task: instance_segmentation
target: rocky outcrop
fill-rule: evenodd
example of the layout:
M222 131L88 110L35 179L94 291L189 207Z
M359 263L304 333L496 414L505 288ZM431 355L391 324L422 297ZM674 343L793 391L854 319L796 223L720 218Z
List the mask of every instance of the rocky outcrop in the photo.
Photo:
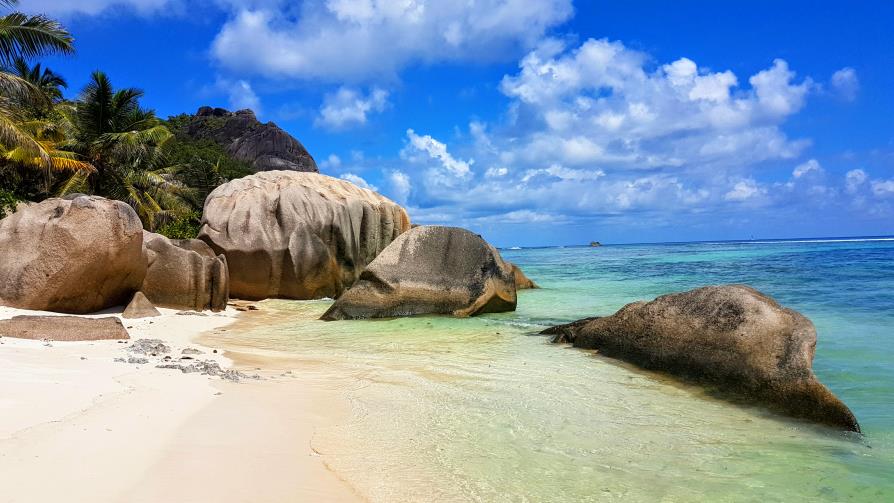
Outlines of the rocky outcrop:
M152 304L164 307L200 311L209 310L218 311L225 310L229 296L229 276L226 258L222 255L218 256L205 242L195 239L181 240L173 239L157 234L145 232L144 241L148 262L148 269L141 290Z
M511 267L515 280L516 290L531 289L538 289L539 287L536 283L527 277L524 273L518 266L513 263L506 262Z
M728 285L707 287L681 293L662 296L650 302L635 302L624 307L612 316L587 319L543 331L561 341L570 342L576 347L598 350L601 355L621 359L647 369L667 372L695 382L704 383L768 405L787 414L835 427L859 432L859 426L852 412L819 381L811 370L816 343L816 331L810 320L794 310L784 308L770 298L747 286Z
M115 317L93 318L70 316L38 316L24 315L5 320L0 320L0 336L35 340L66 341L122 340L129 339L128 333L119 319Z
M209 244L215 253L225 255L230 268L230 296L250 300L271 298L311 299L338 296L355 282L363 269L387 246L411 226L405 210L385 197L342 180L318 174L283 171L270 171L231 181L215 189L206 200L199 238Z
M146 273L146 262L142 252L142 224L133 209L125 203L94 196L81 196L68 199L50 199L30 205L0 221L0 304L19 308L80 314L93 312L128 302L135 291L139 289Z
M134 319L160 316L161 314L142 292L136 292L131 301L126 307L121 316L126 319Z
M286 170L309 172L318 172L318 168L313 158L299 141L271 122L260 123L252 110L243 110L232 112L221 108L201 107L196 114L190 118L182 133L193 139L210 139L222 146L235 159L249 163L255 171Z
M460 228L433 226L419 226L403 234L392 243L364 270L356 284L342 295L323 316L323 320L336 320L420 315L425 314L448 314L463 317L492 312L514 311L516 306L516 291L512 268L500 258L499 252L476 234Z

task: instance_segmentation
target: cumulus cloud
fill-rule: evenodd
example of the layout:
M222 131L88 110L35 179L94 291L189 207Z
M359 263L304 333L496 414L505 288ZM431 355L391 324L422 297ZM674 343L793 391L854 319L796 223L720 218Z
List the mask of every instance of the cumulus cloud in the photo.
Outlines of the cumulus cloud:
M395 170L387 173L387 179L389 186L389 195L396 201L401 204L407 204L412 188L410 177L402 171Z
M217 86L227 94L229 106L234 110L249 109L260 115L262 112L260 99L253 89L250 83L245 80L235 80L219 79Z
M319 163L319 167L322 169L336 169L340 168L342 164L342 160L337 154L331 154Z
M357 90L342 86L333 93L327 94L321 107L315 125L334 130L341 130L366 124L369 114L384 111L388 103L388 92L379 88L374 88L366 95Z
M754 179L746 179L736 183L731 190L724 195L724 199L728 201L734 201L741 202L750 200L760 196L766 193L766 190L760 187Z
M792 176L797 179L807 176L812 173L822 173L822 168L819 162L815 159L811 159L795 167L792 173Z
M444 171L448 174L461 179L468 178L471 174L471 165L474 161L465 161L454 158L448 151L446 144L439 141L428 135L421 136L416 134L413 129L407 129L407 136L410 142L405 152L405 156L410 158L419 159L415 154L420 153L425 154L431 159L437 160Z
M867 173L861 169L853 169L855 170L848 171L845 176L845 188L848 193L855 193L865 184L868 179Z
M219 63L228 69L271 76L338 81L390 77L409 64L458 61L489 61L513 54L520 48L530 48L550 28L566 21L573 13L572 0L543 0L535 2L524 0L433 1L419 0L324 0L303 2L300 6L284 0L262 2L230 2L235 14L222 28L213 42L212 53Z
M830 83L832 88L839 96L848 101L855 101L860 87L858 77L856 71L852 68L846 67L837 71L832 75Z
M377 187L368 183L366 180L358 175L351 173L345 173L340 176L340 178L350 182L362 188L368 189L374 191L378 191Z

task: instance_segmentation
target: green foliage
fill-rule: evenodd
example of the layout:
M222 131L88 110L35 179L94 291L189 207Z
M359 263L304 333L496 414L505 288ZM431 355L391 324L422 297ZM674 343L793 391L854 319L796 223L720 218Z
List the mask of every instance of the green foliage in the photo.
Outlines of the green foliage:
M221 179L215 186L226 181L244 177L254 173L249 164L232 158L220 145L209 139L193 140L181 134L176 134L175 139L172 143L168 152L168 158L172 164L192 167L189 173L206 172L215 166ZM176 131L176 127L171 125L171 119L168 120L169 128Z
M4 218L8 215L14 212L17 204L21 200L12 192L4 189L0 189L0 219Z
M201 212L193 212L182 216L168 223L163 224L154 231L157 233L172 239L192 239L196 238L200 229Z

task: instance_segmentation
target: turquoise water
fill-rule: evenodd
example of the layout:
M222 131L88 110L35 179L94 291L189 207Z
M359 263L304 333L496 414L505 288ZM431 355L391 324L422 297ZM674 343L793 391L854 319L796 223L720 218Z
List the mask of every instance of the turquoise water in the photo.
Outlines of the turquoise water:
M292 366L317 379L329 380L354 405L351 420L319 431L313 445L338 474L373 501L894 501L894 241L708 243L502 250L503 257L520 265L543 289L520 292L518 311L462 320L432 317L378 321L318 322L329 302L267 302L265 308L275 313L268 325L220 342L274 351L289 358ZM810 317L819 330L814 372L856 413L866 435L853 436L773 415L760 408L738 406L706 396L699 390L582 350L553 345L535 334L546 325L612 312L631 301L717 283L747 283Z

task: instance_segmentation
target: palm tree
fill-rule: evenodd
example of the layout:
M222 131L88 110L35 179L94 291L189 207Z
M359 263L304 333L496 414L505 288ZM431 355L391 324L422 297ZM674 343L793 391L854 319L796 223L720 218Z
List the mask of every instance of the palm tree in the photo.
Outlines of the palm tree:
M33 91L33 98L22 104L23 108L29 109L32 115L39 117L47 116L53 106L63 100L63 89L68 87L65 79L48 68L43 68L40 63L31 66L24 58L17 58L6 71L26 82Z
M38 88L28 81L9 71L0 70L0 144L7 153L18 149L17 158L38 159L38 164L47 169L52 169L54 153L43 140L34 136L33 130L24 124L26 117L20 104L27 101L39 99L40 94ZM69 54L73 52L73 38L58 22L41 15L31 16L16 11L0 17L0 66L7 69L19 59L27 59L55 53ZM14 7L19 4L17 0L0 0L0 7Z
M81 176L90 192L128 202L137 212L147 229L153 230L158 226L190 211L191 190L177 179L179 166L168 166L166 152L173 135L151 111L143 108L138 103L144 92L134 88L115 90L106 73L95 71L80 96L72 120L77 129L73 149L79 152L96 168L96 172ZM82 186L73 183L70 190L81 190Z

